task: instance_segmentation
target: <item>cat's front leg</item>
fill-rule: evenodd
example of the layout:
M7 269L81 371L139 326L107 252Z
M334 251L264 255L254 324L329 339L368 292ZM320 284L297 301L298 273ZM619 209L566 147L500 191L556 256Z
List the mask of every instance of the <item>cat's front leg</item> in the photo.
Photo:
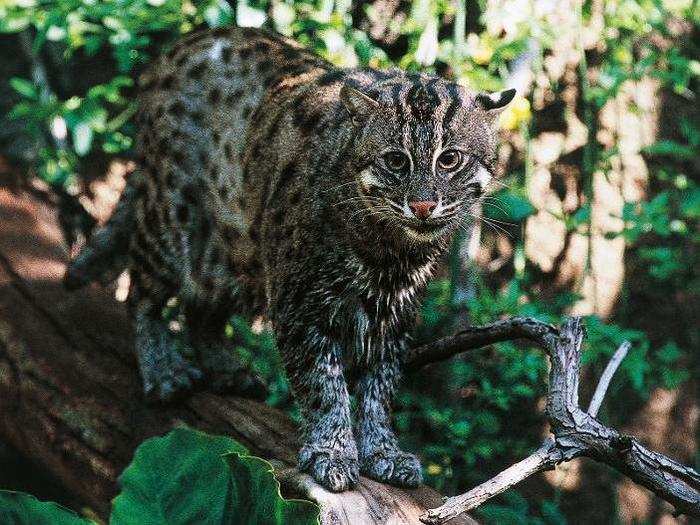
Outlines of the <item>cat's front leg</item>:
M422 483L422 474L420 460L414 455L400 450L391 422L391 405L399 376L399 343L389 347L382 358L373 364L357 384L356 393L358 400L356 423L356 431L361 472L369 477L382 482L403 487L416 487Z
M357 484L359 476L357 449L352 429L349 393L343 372L340 346L314 329L310 329L296 344L289 341L296 338L288 338L281 344L281 351L296 400L300 406L304 420L303 445L299 454L299 469L310 473L315 480L329 490L337 492L349 489Z

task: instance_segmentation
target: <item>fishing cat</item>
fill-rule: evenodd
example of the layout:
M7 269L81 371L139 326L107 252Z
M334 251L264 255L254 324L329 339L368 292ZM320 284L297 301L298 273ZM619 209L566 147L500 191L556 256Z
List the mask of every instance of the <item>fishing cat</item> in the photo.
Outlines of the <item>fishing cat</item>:
M222 328L231 314L264 315L274 328L286 371L304 420L299 466L330 490L341 491L356 485L359 472L380 481L411 488L421 482L421 466L416 456L400 450L390 420L390 406L399 376L401 356L416 316L418 299L456 230L467 221L494 173L497 115L516 93L476 94L442 78L397 70L339 69L291 41L265 31L248 28L222 28L199 31L184 38L142 75L139 82L138 138L139 170L132 175L111 220L94 236L69 267L65 281L71 289L95 280L109 280L128 267L131 277L128 305L135 321L135 346L146 393L166 400L203 379L218 388L241 391L258 385L228 346ZM175 335L161 316L165 303L176 296L186 319L184 332ZM356 396L356 412L351 409L351 392Z

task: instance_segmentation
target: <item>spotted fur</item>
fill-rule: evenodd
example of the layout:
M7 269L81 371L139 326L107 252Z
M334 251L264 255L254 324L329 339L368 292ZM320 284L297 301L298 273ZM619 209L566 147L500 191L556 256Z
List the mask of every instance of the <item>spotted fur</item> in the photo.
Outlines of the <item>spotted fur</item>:
M255 386L226 345L221 328L230 314L265 315L273 326L291 385L304 417L304 443L299 456L300 466L330 490L340 491L355 485L360 471L377 480L414 487L422 480L418 458L399 449L391 426L390 405L399 376L401 356L426 282L446 250L452 235L466 220L490 179L495 159L494 118L513 93L477 96L460 86L435 77L398 71L340 70L286 39L260 30L230 28L201 31L186 37L141 77L138 115L140 171L131 178L116 213L71 265L65 280L72 287L116 274L127 266L132 278L129 302L136 324L136 348L146 391L167 399L203 377L227 389ZM170 297L178 297L187 323L183 334L172 334L161 318L161 310ZM350 394L357 395L357 413L351 413ZM197 366L183 356L198 356Z

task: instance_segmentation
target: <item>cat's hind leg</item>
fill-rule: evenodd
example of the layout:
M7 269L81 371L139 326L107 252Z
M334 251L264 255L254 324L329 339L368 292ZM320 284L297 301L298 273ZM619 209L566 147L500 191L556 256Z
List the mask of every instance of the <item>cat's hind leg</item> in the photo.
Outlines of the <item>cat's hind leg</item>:
M229 317L230 309L221 306L217 308L210 305L205 305L196 306L192 305L185 308L188 338L190 344L193 348L205 377L204 384L207 389L223 394L234 394L263 400L267 394L267 389L263 380L251 370L238 354L231 340L226 337L224 332L225 324Z
M182 339L170 330L167 322L162 316L163 304L155 303L146 296L132 299L132 311L135 323L135 345L139 368L142 377L144 392L148 398L164 401L170 401L191 390L195 383L203 377L202 371L188 361L184 355L187 351Z

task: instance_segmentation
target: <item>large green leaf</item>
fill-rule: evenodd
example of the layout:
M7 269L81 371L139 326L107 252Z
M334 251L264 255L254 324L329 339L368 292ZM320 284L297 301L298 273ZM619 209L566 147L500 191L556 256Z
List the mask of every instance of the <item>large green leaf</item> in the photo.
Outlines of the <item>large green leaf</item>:
M304 525L318 523L319 510L315 504L307 501L283 499L270 464L261 459L248 456L245 448L230 438L208 435L191 429L175 429L165 436L147 440L138 447L133 461L120 477L122 492L114 501L110 524L115 525L172 525L196 523L200 525L277 524Z
M132 462L120 476L121 493L114 501L110 523L116 525L173 525L189 523L214 524L230 523L227 517L230 513L231 493L232 484L230 471L222 455L233 452L246 452L245 448L230 438L219 436L211 436L194 430L179 428L164 436L146 440L137 449Z
M50 502L43 502L28 494L10 491L0 491L0 523L16 525L88 525L94 522L83 519L68 509L58 504Z
M272 465L261 458L233 453L227 456L231 468L233 489L232 496L236 519L226 523L234 523L242 525L310 525L319 523L319 509L317 505L309 501L303 500L286 500L281 496L279 483L274 477Z

